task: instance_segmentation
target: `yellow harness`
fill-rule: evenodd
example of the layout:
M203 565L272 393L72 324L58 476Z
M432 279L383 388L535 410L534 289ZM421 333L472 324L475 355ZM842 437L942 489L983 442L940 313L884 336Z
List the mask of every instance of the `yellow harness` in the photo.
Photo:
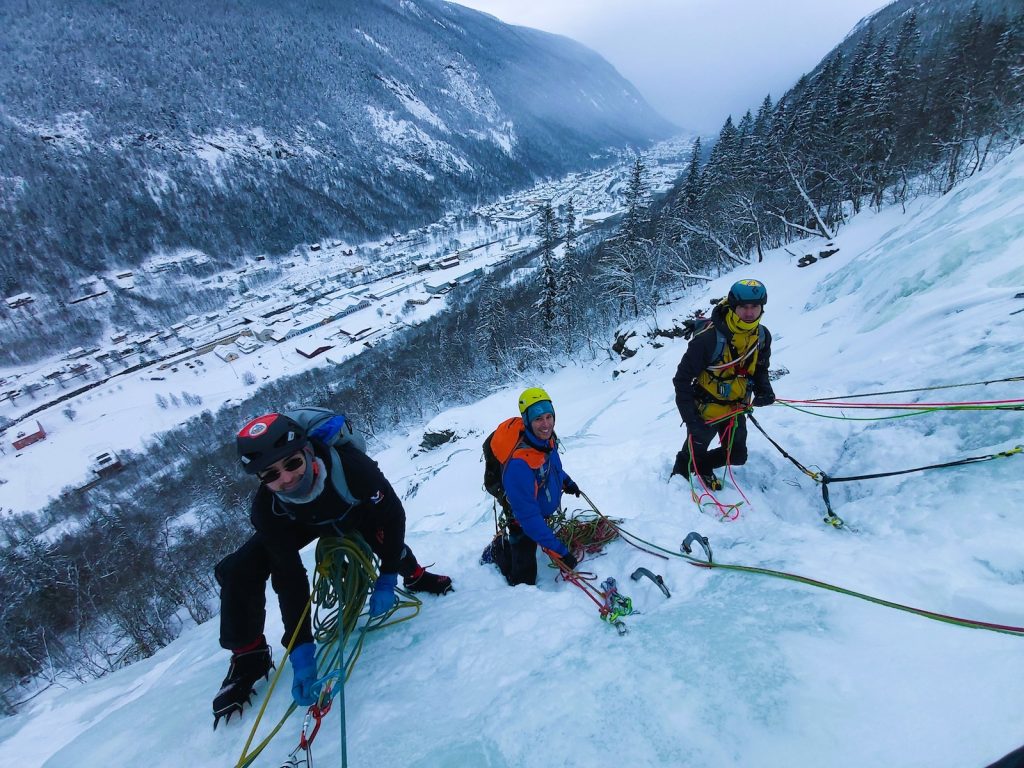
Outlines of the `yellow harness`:
M696 380L699 390L697 397L698 412L706 422L713 422L734 411L746 400L750 380L757 365L760 347L759 322L743 323L730 309L725 316L726 324L731 335L722 346L720 358L705 368ZM705 330L715 328L710 322Z

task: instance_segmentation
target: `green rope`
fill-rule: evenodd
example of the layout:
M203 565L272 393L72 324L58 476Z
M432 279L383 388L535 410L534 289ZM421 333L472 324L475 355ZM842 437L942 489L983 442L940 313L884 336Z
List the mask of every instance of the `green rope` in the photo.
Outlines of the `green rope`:
M1003 625L946 615L897 603L800 575L760 567L729 564L700 559L691 555L666 549L646 540L619 527L619 532L624 540L632 539L669 555L681 558L698 567L769 576L796 582L864 600L876 604L906 612L926 618L967 628L980 629L1018 636L1024 636L1024 627Z
M273 693L285 667L283 662L277 668L266 693L262 704L245 743L235 768L245 768L253 762L281 729L284 724L297 707L293 700L282 717L272 728L269 734L256 746L252 752L248 751ZM295 627L285 650L285 659L292 650L302 625L308 614L312 600L312 593Z
M618 531L616 524L621 521L605 517L597 513L582 512L572 515L560 509L551 517L550 524L555 535L573 553L582 552L590 555L599 552L608 544L618 538Z
M916 392L931 391L972 386L987 385L997 383L1024 381L1024 376L1014 376L1001 379L975 382L941 385L911 389L907 389L879 392L851 394L810 399L808 402L859 398L895 394L903 394Z
M344 538L320 538L316 554L317 568L313 586L314 602L317 607L313 619L313 636L320 645L318 670L329 670L322 680L326 683L335 678L336 695L325 683L320 695L320 702L330 701L332 696L340 700L339 717L342 767L347 767L347 741L345 715L345 686L361 653L366 633L409 620L419 613L422 602L403 589L395 589L402 597L390 611L379 619L364 623L346 660L345 650L358 625L359 619L378 576L373 553L360 534L354 533ZM412 614L392 619L396 612L405 608L412 609Z
M689 474L688 480L691 492L691 498L701 512L705 512L704 507L715 507L722 520L734 521L738 519L742 505L747 502L745 495L743 502L724 504L719 501L710 492L714 488L709 488L707 493L701 493L695 485L694 478L698 473L693 455L693 436L688 434L686 442L689 453L689 458L687 467ZM717 424L728 419L731 423L728 429L729 438L726 447L726 463L721 482L722 490L725 486L725 478L729 471L733 444L735 436L735 422L736 418L745 414L752 416L752 410L749 406L731 412L720 418L705 423L710 426ZM710 496L711 501L701 502L704 495ZM714 471L709 469L708 473L714 476ZM735 478L733 483L735 487Z
M942 411L995 411L1020 410L1020 406L947 406L926 408L909 412L886 416L860 417L828 415L796 406L786 402L776 401L777 404L805 414L821 418L852 421L879 421L906 418ZM827 406L833 408L840 408L843 406ZM858 406L858 410L864 409Z
M316 565L311 596L286 650L286 657L291 650L311 604L316 606L312 621L314 639L318 645L317 666L324 682L318 704L328 703L335 696L339 701L342 765L347 767L344 684L348 679L361 652L366 633L409 620L418 614L422 602L403 589L395 589L401 598L389 612L380 618L364 623L347 658L344 651L356 630L368 597L378 577L375 555L358 532L342 538L323 537L318 542L315 555ZM284 665L282 664L275 675L236 767L243 768L249 767L281 729L285 722L298 707L293 701L273 730L251 752L247 751ZM396 613L405 609L413 612L394 618Z

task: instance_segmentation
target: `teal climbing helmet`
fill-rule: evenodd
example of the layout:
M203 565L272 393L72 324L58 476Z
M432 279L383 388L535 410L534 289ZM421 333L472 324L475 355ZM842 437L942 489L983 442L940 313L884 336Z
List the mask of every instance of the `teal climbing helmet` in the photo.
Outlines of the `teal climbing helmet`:
M730 289L728 296L728 305L733 309L742 304L755 304L763 306L767 303L767 292L763 283L753 279L746 279L735 282Z

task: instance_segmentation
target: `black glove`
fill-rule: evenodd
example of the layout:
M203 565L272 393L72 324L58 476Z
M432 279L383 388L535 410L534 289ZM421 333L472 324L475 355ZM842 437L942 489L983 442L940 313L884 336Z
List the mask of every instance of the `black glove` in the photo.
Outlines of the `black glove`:
M696 329L696 321L692 319L687 319L683 321L683 337L687 340L691 339Z
M570 552L566 554L561 556L561 561L564 566L573 572L575 570L579 562L575 556Z
M776 399L775 394L770 391L768 392L755 394L752 401L752 405L755 407L761 407L768 406L774 403Z
M563 492L570 494L578 498L581 494L581 490L577 484L570 479L566 479L563 485Z

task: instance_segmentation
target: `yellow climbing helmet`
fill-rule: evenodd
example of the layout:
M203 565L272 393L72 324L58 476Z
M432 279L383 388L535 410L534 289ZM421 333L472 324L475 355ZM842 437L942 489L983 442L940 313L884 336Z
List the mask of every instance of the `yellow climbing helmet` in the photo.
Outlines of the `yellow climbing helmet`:
M518 404L521 415L525 415L528 408L538 402L545 401L551 402L551 398L545 390L537 387L533 387L523 391L519 398Z

